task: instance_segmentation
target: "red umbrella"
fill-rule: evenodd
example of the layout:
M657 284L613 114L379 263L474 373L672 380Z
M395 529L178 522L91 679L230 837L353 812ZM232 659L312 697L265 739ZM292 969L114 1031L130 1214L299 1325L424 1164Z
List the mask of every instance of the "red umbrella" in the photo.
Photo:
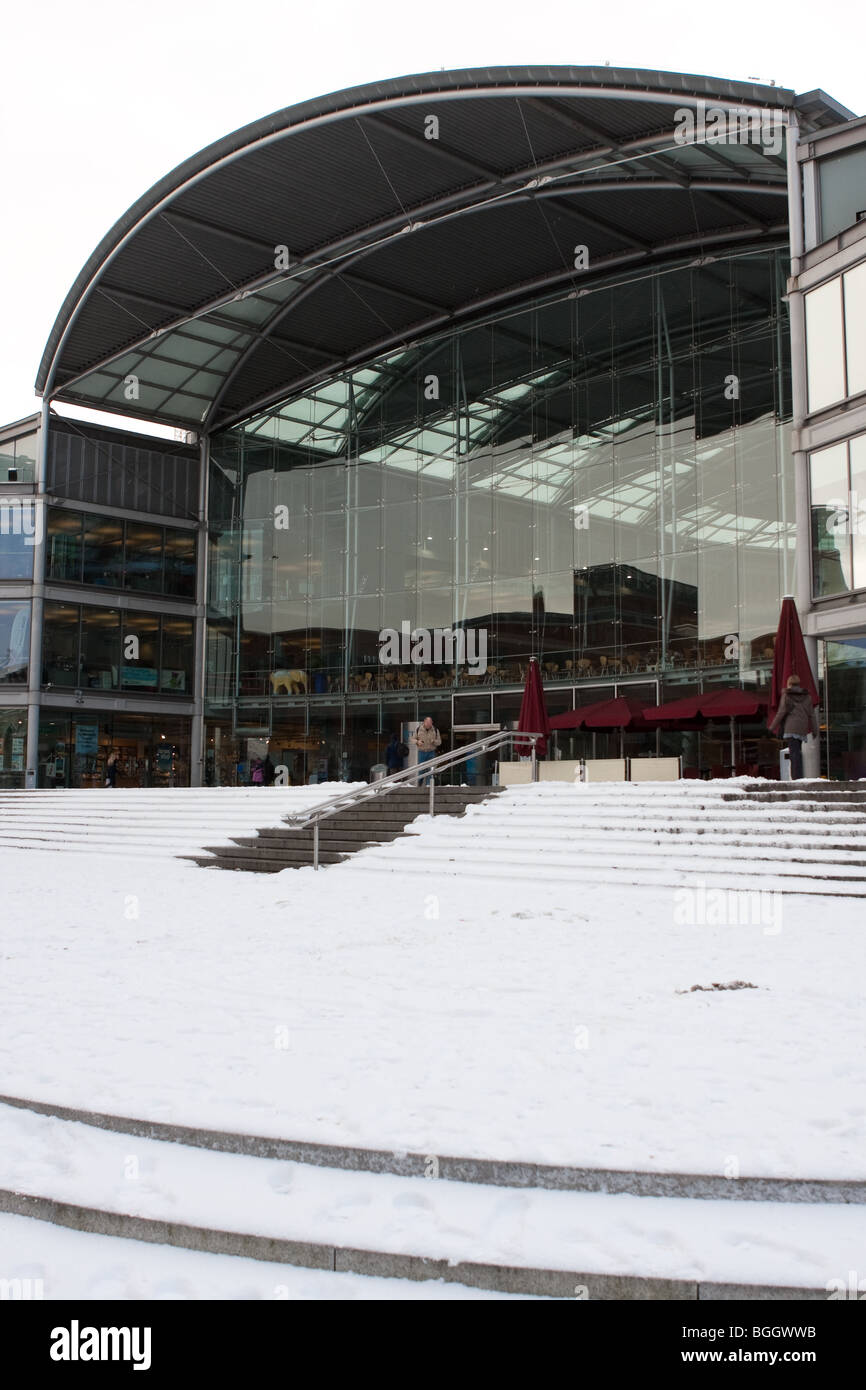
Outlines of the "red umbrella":
M537 660L533 656L529 663L518 722L518 731L534 732L543 735L536 741L536 753L539 757L544 755L550 730L550 724L545 701L542 680ZM522 745L518 740L515 745L519 749Z
M765 716L768 699L767 695L733 688L716 690L704 694L687 697L645 711L644 718L647 725L652 726L667 724L681 728L698 727L712 719L730 719L731 767L735 766L735 722L747 720Z
M774 718L788 679L793 674L797 675L803 688L809 692L813 706L819 705L819 696L806 650L796 606L793 597L784 597L776 636L770 692L769 723Z
M550 729L604 729L609 728L636 729L646 727L643 719L644 703L629 697L617 697L578 708L550 718L549 725Z
M644 721L650 725L693 721L704 722L708 720L728 718L743 719L754 718L766 710L768 695L734 688L730 689L719 689L700 695L685 697L644 711Z

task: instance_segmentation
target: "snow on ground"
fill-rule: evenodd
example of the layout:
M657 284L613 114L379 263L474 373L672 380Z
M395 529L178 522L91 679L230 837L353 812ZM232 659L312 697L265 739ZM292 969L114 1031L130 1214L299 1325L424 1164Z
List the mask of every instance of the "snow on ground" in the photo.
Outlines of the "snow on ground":
M204 1151L158 1141L134 1139L83 1125L0 1106L0 1187L117 1212L251 1234L440 1259L524 1267L820 1288L860 1264L866 1235L866 1206L657 1198L518 1189L350 1171Z
M387 876L351 863L315 873L308 869L271 876L203 870L161 851L149 859L2 848L3 917L0 929L0 1091L99 1111L336 1144L610 1167L784 1176L866 1177L866 1055L862 1046L862 1004L866 983L862 901L785 897L779 926L678 924L673 889L547 882L541 835L536 865L510 880L460 878L459 863ZM752 982L756 989L687 993L693 984ZM484 812L466 818L467 835L481 832ZM435 845L435 825L414 846ZM743 848L734 851L733 873L746 862Z
M86 1234L23 1217L0 1215L0 1267L6 1280L22 1279L22 1292L49 1300L137 1300L392 1301L496 1300L533 1302L548 1300L479 1290L442 1281L411 1281L305 1269L287 1265L198 1252L120 1238Z

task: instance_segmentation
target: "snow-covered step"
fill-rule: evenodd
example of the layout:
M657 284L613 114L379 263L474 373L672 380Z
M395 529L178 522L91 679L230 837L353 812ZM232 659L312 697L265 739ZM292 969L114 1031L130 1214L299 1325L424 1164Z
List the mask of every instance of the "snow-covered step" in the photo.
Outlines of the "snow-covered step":
M55 1220L81 1220L69 1208L105 1214L104 1230L119 1230L118 1216L159 1223L159 1234L171 1245L189 1240L189 1229L223 1236L222 1247L242 1256L276 1242L292 1242L292 1263L322 1264L322 1251L370 1252L370 1267L400 1268L400 1261L441 1261L454 1268L457 1279L478 1266L552 1276L612 1276L713 1285L789 1287L817 1293L858 1264L866 1237L866 1205L726 1201L602 1195L453 1182L436 1177L436 1157L430 1154L430 1179L334 1169L216 1152L122 1135L6 1107L0 1109L0 1207L18 1207ZM682 1289L666 1296L696 1297ZM561 1295L575 1294L562 1279Z

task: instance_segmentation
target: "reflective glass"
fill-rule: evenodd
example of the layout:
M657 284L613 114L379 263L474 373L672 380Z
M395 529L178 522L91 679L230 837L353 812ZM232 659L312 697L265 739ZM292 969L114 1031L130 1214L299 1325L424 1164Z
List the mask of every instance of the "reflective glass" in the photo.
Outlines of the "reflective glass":
M845 379L841 279L837 277L805 295L807 362L808 407L810 412L818 411L845 398Z
M363 694L380 701L408 692L522 685L530 655L539 657L548 686L602 689L664 674L682 688L703 678L735 682L748 661L763 661L783 593L790 590L794 511L787 424L790 401L784 254L760 250L597 285L579 298L541 301L381 358L337 377L212 441L209 691L257 709L272 696L272 714L310 695L309 719L335 741L328 768L360 767L373 752L347 715ZM462 628L484 645L484 659L474 671L447 657L398 666L379 662L379 630ZM315 713L332 696L346 697L345 718ZM273 527L280 506L288 513L288 527Z

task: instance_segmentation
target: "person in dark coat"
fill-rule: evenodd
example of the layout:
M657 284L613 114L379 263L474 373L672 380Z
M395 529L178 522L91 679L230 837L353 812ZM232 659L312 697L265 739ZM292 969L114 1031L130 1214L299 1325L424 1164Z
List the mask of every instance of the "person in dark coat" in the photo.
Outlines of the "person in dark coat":
M264 785L269 786L274 785L276 773L276 768L268 752L263 763L263 767Z
M115 788L117 784L118 768L119 756L116 750L113 750L107 760L105 770L105 787Z
M396 732L391 735L390 740L385 749L385 760L389 776L403 769L404 759L408 753L408 747L400 741Z
M770 732L778 732L788 748L792 779L800 779L803 775L803 762L802 751L803 743L810 733L817 737L818 733L817 713L809 692L802 688L798 676L793 673L789 678L774 719L769 726Z

